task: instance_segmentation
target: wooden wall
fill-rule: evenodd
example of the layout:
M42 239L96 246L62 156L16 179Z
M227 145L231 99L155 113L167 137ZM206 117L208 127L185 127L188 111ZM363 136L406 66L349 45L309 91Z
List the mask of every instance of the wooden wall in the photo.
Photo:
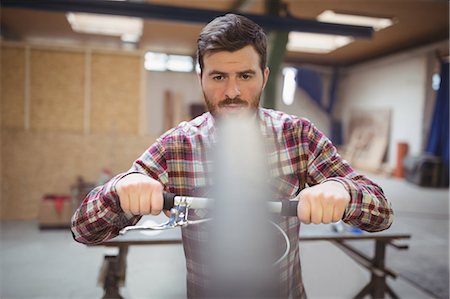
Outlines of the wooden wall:
M25 93L24 89L25 83L25 49L22 47L2 47L1 60L1 111L2 127L11 128L23 128L25 115Z
M143 123L141 109L143 100L142 91L142 54L134 52L115 52L90 49L77 49L4 43L1 47L1 99L0 103L1 139L0 169L1 177L0 208L0 219L36 219L40 201L44 194L51 193L69 194L71 186L79 175L92 182L96 182L103 168L108 168L114 173L126 171L134 160L154 141L154 137L146 136L138 126Z
M92 132L97 133L114 133L137 134L139 122L140 80L140 69L143 68L140 57L121 55L94 53L92 55L92 97L91 124Z
M30 104L30 130L37 132L53 131L68 132L83 132L84 83L84 55L80 52L71 52L42 49L31 49L30 54L30 84L29 82L30 94L29 98Z

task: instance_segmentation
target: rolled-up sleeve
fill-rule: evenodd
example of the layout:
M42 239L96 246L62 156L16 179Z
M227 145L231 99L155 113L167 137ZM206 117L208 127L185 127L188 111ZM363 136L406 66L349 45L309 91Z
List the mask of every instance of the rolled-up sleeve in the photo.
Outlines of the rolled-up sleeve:
M140 173L151 177L159 181L164 185L167 183L167 175L164 148L159 138L155 143L136 160L128 172L122 173L115 176L105 184L94 188L85 198L72 217L71 224L72 235L76 241L86 244L91 244L100 243L118 235L120 230L126 226L133 225L139 221L142 216L137 216L126 213L121 209L118 195L115 189L116 183L123 177L132 173Z
M304 150L307 154L308 158L307 173L307 182L310 186L332 180L342 183L349 193L351 198L343 217L343 221L353 226L368 231L380 231L389 228L393 221L393 210L381 187L363 175L356 173L347 161L344 160L338 153L335 147L327 137L310 123L306 121L303 125L301 136L304 146Z

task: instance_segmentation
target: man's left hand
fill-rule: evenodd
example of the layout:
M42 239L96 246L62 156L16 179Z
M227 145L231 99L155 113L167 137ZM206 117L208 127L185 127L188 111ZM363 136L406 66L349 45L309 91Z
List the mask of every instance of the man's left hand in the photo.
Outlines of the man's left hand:
M336 181L328 181L302 190L298 196L299 203L297 207L298 218L305 224L315 223L313 224L336 222L341 220L350 201L350 195L344 186L340 183Z

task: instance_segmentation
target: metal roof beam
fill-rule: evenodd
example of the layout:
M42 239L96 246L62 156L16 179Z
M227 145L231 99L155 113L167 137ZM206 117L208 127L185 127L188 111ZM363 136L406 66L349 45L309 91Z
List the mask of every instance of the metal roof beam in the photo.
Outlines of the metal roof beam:
M116 15L128 16L152 19L157 19L184 22L206 23L218 16L226 14L227 11L201 9L162 5L157 5L148 3L132 2L127 1L83 0L2 0L1 7L6 7L53 11L66 12L79 12ZM369 27L337 24L319 22L314 20L289 17L285 17L244 13L240 13L259 24L266 30L289 31L294 31L352 36L356 38L371 38L373 34L373 28Z

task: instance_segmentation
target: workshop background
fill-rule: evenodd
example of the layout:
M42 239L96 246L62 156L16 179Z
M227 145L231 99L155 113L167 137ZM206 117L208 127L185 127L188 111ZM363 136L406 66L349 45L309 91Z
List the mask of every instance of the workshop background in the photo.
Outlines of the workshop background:
M448 110L449 1L398 0L361 1L303 0L207 0L73 1L15 1L1 0L0 5L1 38L0 167L0 221L1 229L0 298L101 298L102 290L96 281L105 248L88 248L72 241L68 227L71 215L87 192L113 175L128 170L134 160L166 130L205 111L202 94L195 68L196 41L199 31L206 23L200 9L219 16L229 11L298 20L274 29L270 22L261 24L269 34L269 63L271 78L261 105L309 119L335 143L344 157L358 170L379 182L392 202L397 220L411 235L408 251L388 251L388 261L399 276L389 282L401 298L449 298L448 222ZM348 298L364 285L369 276L364 270L326 241L301 244L305 285L310 298ZM185 292L183 255L181 245L155 248L152 255L142 247L129 253L128 277L124 292L127 298L182 297ZM340 23L339 19L329 20L321 18L338 13L379 18L372 31L358 23L356 27L322 26L323 22ZM117 26L121 20L115 19L89 25L83 30L81 22L90 19L86 12L94 12L102 16L127 15L132 24ZM170 287L161 282L149 285L148 278L154 281L172 275L179 287ZM310 33L328 33L329 40L308 40ZM181 269L176 273L158 260L171 260ZM154 268L144 268L138 257L147 258ZM148 5L147 10L139 10L134 5ZM331 266L339 263L339 271Z

